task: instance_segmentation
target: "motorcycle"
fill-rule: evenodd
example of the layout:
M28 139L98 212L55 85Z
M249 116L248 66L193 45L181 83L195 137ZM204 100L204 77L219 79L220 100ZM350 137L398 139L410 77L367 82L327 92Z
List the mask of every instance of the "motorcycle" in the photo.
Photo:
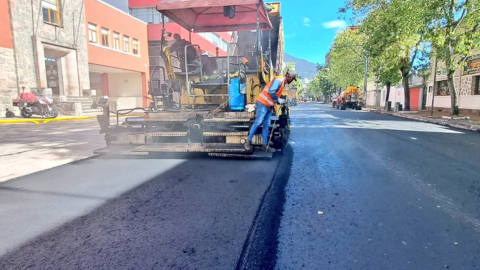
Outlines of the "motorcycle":
M58 115L58 110L53 107L53 97L49 96L36 97L33 93L21 93L20 98L13 101L13 106L17 106L21 108L21 112L22 117L26 118L30 118L33 114L42 116L45 118L56 118Z

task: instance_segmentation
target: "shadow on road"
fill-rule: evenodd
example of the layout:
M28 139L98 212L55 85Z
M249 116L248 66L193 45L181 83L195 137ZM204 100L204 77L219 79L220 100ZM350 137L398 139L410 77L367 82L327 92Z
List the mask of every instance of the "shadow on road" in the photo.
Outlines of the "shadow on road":
M261 259L268 257L274 261L276 234L275 228L280 220L269 220L274 212L278 218L280 204L270 202L283 194L283 187L286 180L284 172L282 183L272 182L277 166L283 158L278 154L270 161L228 160L196 157L177 163L163 172L162 165L170 161L162 159L89 159L42 172L36 176L22 177L0 185L0 192L4 198L13 197L31 199L29 204L25 202L17 210L25 212L23 217L15 219L38 223L29 229L38 232L43 223L30 218L29 211L39 211L46 219L57 220L46 224L52 228L39 235L34 232L22 231L24 225L18 224L10 231L28 236L22 238L25 244L12 250L15 244L10 242L10 252L0 257L0 269L51 268L66 269L234 269L242 265L239 258L250 258L253 247L264 252L264 257L254 254ZM67 174L73 178L65 182L50 180L49 185L55 185L59 188L51 188L38 183L42 177L53 177ZM137 179L136 175L149 170L156 173L147 179ZM30 188L28 182L37 182L36 188ZM55 204L64 204L60 212ZM270 199L266 199L274 188L275 192ZM259 236L267 241L259 243ZM263 249L263 245L270 245L269 249Z

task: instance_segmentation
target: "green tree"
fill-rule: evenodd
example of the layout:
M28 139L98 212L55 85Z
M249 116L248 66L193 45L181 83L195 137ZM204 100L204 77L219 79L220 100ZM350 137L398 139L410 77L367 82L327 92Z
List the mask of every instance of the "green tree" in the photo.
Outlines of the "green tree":
M339 89L339 87L335 85L333 81L330 76L331 75L329 67L319 65L317 68L318 73L314 76L312 80L308 85L309 93L316 98L320 97L324 97L326 98L330 97L336 93Z
M427 35L432 44L432 46L438 60L444 63L447 73L448 88L451 99L451 111L452 115L458 115L459 111L459 102L458 100L459 92L454 83L454 74L457 69L465 65L468 57L480 42L480 34L479 30L480 22L480 0L422 0L427 11L429 11L427 18L426 25L428 30Z
M362 41L363 37L355 29L347 29L337 33L329 54L329 80L336 86L340 86L344 88L351 86L361 85L364 75L365 52L362 47Z
M355 17L360 25L360 30L365 37L364 48L367 52L369 57L374 59L379 57L379 63L389 63L400 71L404 88L405 110L410 110L410 100L408 79L410 75L421 44L424 40L426 29L424 22L425 18L424 15L424 2L417 0L351 0L347 2L347 7L354 11ZM388 76L392 73L391 68L387 66L380 73L386 72Z
M303 88L303 84L300 76L298 76L297 80L292 82L289 86L291 88L295 88L297 89L297 93L300 92L302 92ZM289 70L295 70L295 63L291 62L287 62L283 71L283 74L287 74L285 73Z
M388 102L390 95L391 85L396 84L402 80L402 76L399 73L399 67L397 62L394 62L382 55L375 58L372 58L370 62L372 70L374 70L376 81L382 85L386 86L385 108L387 108Z

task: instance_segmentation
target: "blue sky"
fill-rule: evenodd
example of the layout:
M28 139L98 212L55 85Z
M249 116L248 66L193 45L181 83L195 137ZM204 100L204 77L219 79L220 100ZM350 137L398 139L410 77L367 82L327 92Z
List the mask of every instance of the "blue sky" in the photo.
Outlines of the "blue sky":
M283 23L285 39L285 52L296 57L315 63L324 63L325 56L335 36L335 32L340 29L345 27L349 23L338 19L338 9L345 6L344 0L280 0L281 4L281 14L283 18ZM274 2L274 0L267 0L264 2Z

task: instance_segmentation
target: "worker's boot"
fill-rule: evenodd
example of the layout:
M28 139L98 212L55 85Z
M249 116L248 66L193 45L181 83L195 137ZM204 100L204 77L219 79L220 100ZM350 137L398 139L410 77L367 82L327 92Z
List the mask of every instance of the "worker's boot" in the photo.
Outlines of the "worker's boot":
M267 145L265 144L263 144L261 149L262 149L263 152L267 152L272 153L276 152L276 149L272 147L271 146L267 148Z
M250 151L252 150L252 145L250 141L249 140L245 140L247 141L244 143L244 146L245 150Z

